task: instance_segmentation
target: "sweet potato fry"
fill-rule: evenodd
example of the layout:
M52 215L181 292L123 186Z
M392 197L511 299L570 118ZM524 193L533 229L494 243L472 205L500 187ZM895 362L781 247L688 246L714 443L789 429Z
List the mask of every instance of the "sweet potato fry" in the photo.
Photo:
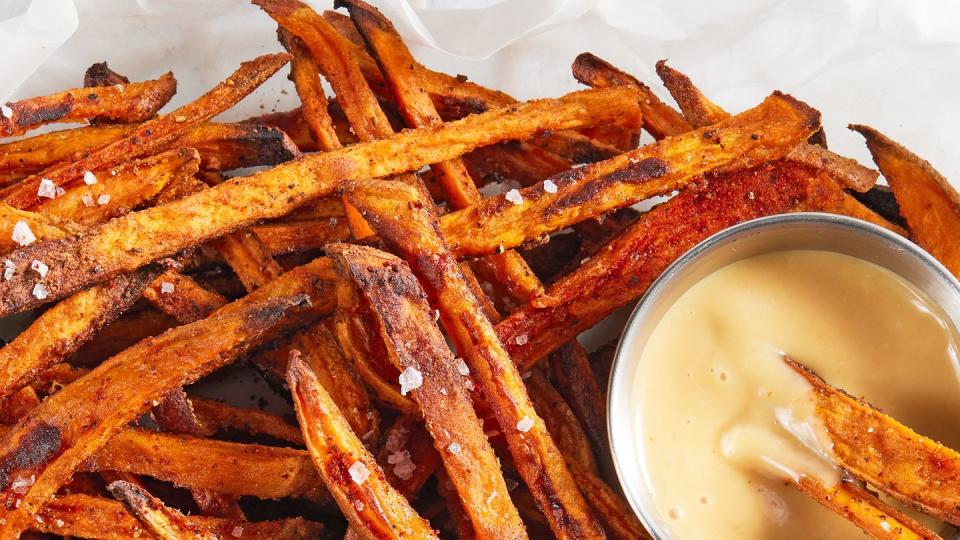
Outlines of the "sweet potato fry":
M9 254L17 273L12 280L0 282L0 316L30 308L61 298L75 290L251 224L257 220L279 217L308 201L332 193L345 179L379 177L417 169L426 164L450 159L480 146L508 139L521 139L538 131L565 128L614 121L636 102L628 89L585 90L561 98L525 103L429 129L407 131L386 139L363 143L336 151L308 155L249 177L231 180L210 189L160 207L150 208L115 219L84 234L59 241L38 243ZM50 272L46 281L49 296L42 301L32 295L34 279L24 279L23 270L36 258L49 259Z
M377 460L382 466L388 482L409 500L415 499L423 487L438 469L442 470L442 461L440 455L435 448L430 434L421 418L417 416L403 414L397 417L394 421L384 432L382 443L377 454ZM409 463L397 457L405 458L409 454ZM411 473L410 464L416 466Z
M208 435L212 435L218 432L233 430L240 431L255 435L266 435L278 440L300 446L304 445L302 435L298 427L287 423L284 419L270 413L258 409L234 407L217 401L191 396L190 400L195 414L202 424L209 429Z
M104 86L110 86L118 84L130 84L129 78L118 73L109 68L107 62L99 62L93 64L85 71L84 75L83 86L86 88Z
M960 524L960 453L920 435L861 400L856 399L824 382L818 375L788 357L783 360L810 383L818 417L823 421L832 444L831 455L836 462L850 473L895 498L952 524Z
M195 524L188 522L185 516L178 511L167 507L163 502L149 494L146 490L135 484L124 481L115 481L108 486L108 490L127 507L127 509L143 523L149 531L159 538L165 540L217 540L219 537Z
M661 60L656 63L656 71L665 86L678 104L685 118L693 128L699 128L718 123L729 118L730 114L711 101L694 85L689 77L667 65L665 60Z
M173 329L155 338L148 339L110 359L85 376L49 398L22 420L0 442L0 483L5 499L14 496L9 487L13 480L23 475L36 475L37 481L23 497L20 506L6 513L7 528L0 537L14 537L22 531L31 518L69 477L81 462L105 444L113 434L169 391L187 384L225 364L285 323L291 324L300 318L287 316L309 299L311 306L303 315L331 310L330 284L323 279L329 275L329 261L321 259L314 263L295 269L237 302L225 306L206 319Z
M441 228L454 253L459 256L478 256L517 246L546 234L647 198L681 188L694 179L710 171L742 168L778 158L809 136L819 125L819 113L794 98L777 92L756 107L720 124L667 139L592 165L562 173L540 184L520 190L509 199L506 194L488 198L476 205L441 217Z
M584 496L600 520L608 536L614 540L636 540L652 538L640 522L629 505L618 493L614 491L599 477L582 469L573 469L574 477Z
M58 535L107 540L133 540L152 537L139 521L127 511L121 503L107 498L78 494L59 496L50 501L41 511L39 520L32 524L35 530ZM250 522L238 520L192 516L187 519L221 538L295 540L311 540L320 536L324 529L321 524L296 518L262 522Z
M793 485L825 507L843 517L860 528L867 534L878 540L892 539L905 540L940 540L941 537L909 516L885 503L862 488L850 482L843 481L829 488L816 479L808 476L804 476Z
M200 152L200 169L220 171L259 165L274 165L296 157L300 153L293 141L279 129L254 123L242 124L203 122L192 127L179 138L168 144L167 148L178 146L193 148ZM47 133L0 145L0 186L23 178L66 160L78 160L104 146L120 139L135 129L137 125L105 125L71 129Z
M420 199L418 191L397 182L371 181L357 184L347 197L363 214L387 245L404 258L421 281L427 294L440 309L443 325L477 379L485 397L506 436L516 466L542 507L553 509L546 514L554 533L560 537L602 537L603 533L591 515L571 478L562 458L531 403L518 371L497 338L489 321L483 316L459 266L439 234L432 209Z
M0 137L19 135L29 130L49 123L79 121L101 116L120 122L140 122L151 118L176 92L176 81L170 72L155 80L126 84L87 88L77 88L54 94L7 103L11 116L0 115Z
M574 272L562 278L549 288L544 296L520 308L497 325L497 334L522 372L550 352L596 323L616 308L641 295L655 278L680 255L701 240L726 227L745 220L772 214L806 210L815 211L852 212L882 225L885 221L860 205L841 189L831 177L812 168L791 162L778 161L740 172L709 175L705 186L691 186L674 198L648 212Z
M598 473L597 461L585 432L568 405L542 372L536 369L530 371L525 380L528 392L536 410L544 422L548 431L571 469L581 468L594 474Z
M512 141L479 148L463 156L464 162L473 178L484 184L506 180L512 180L525 187L535 184L549 177L570 169L573 164L570 160L557 156L531 144Z
M216 240L212 244L226 261L248 291L254 290L273 280L283 272L279 264L273 259L269 250L251 230L236 232Z
M99 330L117 317L136 301L159 271L148 267L129 274L121 275L107 282L77 293L43 313L25 330L0 350L0 399L6 398L29 383L38 373L67 357Z
M575 342L570 342L552 353L549 358L550 378L557 390L576 417L592 444L593 451L592 455L603 465L603 470L612 472L609 450L609 438L607 428L606 401L602 391L592 374L586 351Z
M107 221L115 217L123 215L153 199L169 183L194 174L198 169L200 155L193 149L184 148L167 152L139 160L131 161L112 169L100 172L94 185L74 185L61 196L42 200L31 209L47 215L69 219L84 225L90 225Z
M907 224L900 211L899 205L891 188L886 185L877 185L867 191L861 193L855 192L851 194L865 206L883 217L892 223L902 227L907 227Z
M59 219L15 208L0 202L0 254L9 252L20 246L13 239L13 232L18 222L24 222L37 239L52 239L64 237L81 232L84 228L71 221Z
M446 471L462 500L478 538L526 538L526 534L516 510L511 503L496 457L484 434L465 383L469 381L469 372L458 371L457 363L436 323L434 313L416 279L406 264L396 257L375 249L338 243L327 250L339 269L338 298L341 302L356 302L358 296L364 298L376 315L378 329L397 370L421 381L411 392L419 406L437 450L442 458Z
M297 93L302 103L300 111L309 127L312 138L321 149L326 150L336 149L342 146L328 111L329 103L325 95L319 76L320 69L307 47L300 38L281 26L278 30L278 38L283 47L292 55L290 79L294 82Z
M326 493L305 450L219 441L183 435L175 435L136 429L125 429L116 434L104 447L84 462L81 468L88 471L116 471L148 476L193 489L204 489L230 495L275 499L295 497L316 501L326 500Z
M242 63L240 67L226 79L197 100L177 109L168 115L149 120L140 124L121 138L75 161L69 161L46 169L40 175L59 186L78 180L88 171L94 171L114 166L129 159L156 152L178 138L192 126L208 119L237 103L285 64L289 57L285 54L263 55L252 61ZM4 197L5 202L20 207L28 206L38 199L37 192L42 177L34 175L26 179Z
M676 136L694 129L681 114L670 106L662 102L652 91L649 87L632 76L621 71L612 65L590 53L582 53L576 57L572 67L574 77L582 83L595 88L605 88L613 86L630 86L639 89L639 102L644 120L643 128L658 140L671 136Z
M918 244L937 258L955 275L960 275L960 244L957 240L960 229L960 196L950 182L934 169L931 164L871 127L851 124L850 128L863 135L875 162L883 174L894 194L900 210L908 225L912 236Z
M353 0L339 2L347 7L359 30L366 40L393 90L398 109L412 128L438 126L442 121L429 96L420 83L422 77L420 68L393 25L375 8L362 1ZM542 293L544 289L520 255L512 251L488 256L487 261L494 270L500 282L506 284L511 293L522 301L526 301ZM431 169L443 188L446 200L452 209L461 209L479 202L482 197L461 159L453 159L431 165Z
M281 130L293 141L298 149L303 152L308 152L317 150L316 142L313 140L310 128L306 121L300 108L292 110L270 113L245 119L241 123L248 124L258 124Z
M191 278L169 269L160 274L143 292L144 297L160 310L173 317L182 324L200 320L227 303L226 299L217 293L204 289Z
M251 231L255 234L266 247L271 255L279 255L289 253L307 251L320 248L329 243L351 240L351 232L344 220L336 217L306 221L299 221L291 223L273 223L251 227Z
M437 538L430 526L386 480L383 471L350 428L332 400L302 360L295 358L290 361L288 380L301 428L316 467L328 489L351 524L367 538Z

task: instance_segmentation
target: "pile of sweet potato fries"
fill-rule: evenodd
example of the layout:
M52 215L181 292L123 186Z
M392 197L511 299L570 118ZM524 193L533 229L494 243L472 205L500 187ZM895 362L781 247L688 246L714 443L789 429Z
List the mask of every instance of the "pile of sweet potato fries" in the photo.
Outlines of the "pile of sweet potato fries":
M158 113L177 90L173 74L135 83L100 63L87 69L82 87L0 106L0 203L0 317L34 309L34 321L0 352L0 539L41 533L80 538L603 538L648 538L616 485L608 444L605 401L611 346L590 354L576 341L578 335L642 294L666 267L697 242L737 222L772 214L814 210L854 216L908 236L960 273L960 197L930 165L869 127L858 126L889 186L875 186L879 173L829 151L816 109L777 91L752 108L732 115L709 100L688 77L661 62L656 69L680 110L660 100L647 85L587 52L574 60L573 75L590 89L529 103L418 64L390 22L362 0L340 0L347 13L318 13L297 0L253 0L276 23L283 52L243 63L214 89L174 111ZM934 533L877 499L877 490L960 526L960 457L796 366L812 383L834 446L834 457L851 478L831 487L803 477L796 487L877 538L936 538ZM191 396L190 385L223 367L243 360L291 397L299 427L284 417ZM302 107L233 123L211 122L287 65ZM85 123L80 127L22 137L34 128L57 122ZM638 201L676 194L643 214L632 208ZM656 141L638 147L642 129Z

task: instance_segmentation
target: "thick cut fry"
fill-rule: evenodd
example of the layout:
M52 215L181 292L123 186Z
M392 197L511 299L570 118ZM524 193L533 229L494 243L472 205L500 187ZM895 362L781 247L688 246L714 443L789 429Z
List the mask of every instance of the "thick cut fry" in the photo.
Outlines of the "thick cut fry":
M526 385L531 399L537 411L567 462L568 466L572 469L581 468L594 474L598 473L597 461L585 432L572 411L562 397L552 385L543 373L536 369L530 371L526 379Z
M777 92L756 107L717 125L669 138L608 160L560 174L540 184L523 189L509 199L506 194L488 198L474 206L443 216L440 227L457 256L478 256L517 246L546 234L656 195L666 194L713 170L730 170L754 165L778 158L805 139L819 127L819 113L796 99Z
M810 137L807 144L800 144L786 155L788 159L823 169L849 188L861 192L869 189L876 183L878 173L859 164L855 160L837 155L826 149L825 145L815 145L810 140L817 140L817 133L823 134L822 128ZM694 127L702 127L718 123L729 118L730 114L711 101L696 87L688 76L668 66L662 60L657 63L656 69L664 83L683 111L686 117Z
M358 144L341 150L308 155L252 176L232 180L166 205L135 212L113 220L82 235L54 242L38 243L9 254L17 273L12 280L0 282L0 316L30 308L60 298L80 288L246 226L258 220L278 217L311 200L331 193L346 179L379 177L417 169L427 164L450 159L478 147L508 139L521 139L535 132L614 121L636 104L629 89L585 90L560 98L526 103L427 129L406 131L387 139ZM23 270L36 258L50 259L47 281L48 297L42 301L32 295L34 279L24 279Z
M693 128L681 114L670 106L664 103L653 93L649 87L632 76L621 71L612 65L590 53L581 53L575 60L572 66L573 75L579 82L595 88L604 88L614 86L628 86L637 88L639 92L639 103L644 119L643 128L651 134L657 140L691 131Z
M111 322L136 301L159 271L148 268L124 275L77 293L43 313L25 330L0 350L0 399L8 397L29 383L34 377L47 368L69 356L103 327Z
M930 163L917 156L899 144L870 127L861 125L849 126L864 136L875 163L880 169L892 190L901 213L909 226L911 234L918 244L937 258L953 275L960 275L960 203L960 195L947 179L934 169Z
M785 356L783 360L811 384L817 415L823 422L832 443L831 456L841 466L855 476L895 498L952 524L960 524L960 453L921 435L874 408L863 400L858 400L831 386L810 370Z
M172 74L168 73L155 80L127 84L88 88L77 88L54 94L7 103L11 116L0 114L0 137L22 134L29 130L46 124L58 122L80 121L102 116L120 122L140 122L151 118L175 94L177 84Z
M692 128L699 128L715 124L729 118L730 114L711 101L696 87L688 76L668 66L664 60L656 62L656 71L663 83L680 107L686 120L691 124Z
M404 258L421 281L432 302L440 308L443 325L479 382L484 395L506 436L516 466L541 506L548 509L547 517L555 534L563 538L602 538L603 534L576 488L559 452L530 401L519 372L500 343L488 319L483 316L458 264L439 234L431 207L423 202L418 191L396 182L372 181L357 184L347 197L363 214L387 245Z
M299 446L305 445L299 427L290 424L282 418L267 412L258 409L234 407L217 401L195 397L191 397L190 401L196 416L200 421L202 425L208 428L207 436L213 435L219 432L234 430L248 433L252 435L266 435L275 439Z
M107 221L115 217L123 215L155 198L166 185L179 179L193 175L198 170L199 156L195 150L184 148L129 162L118 167L100 172L95 185L74 185L62 195L51 199L43 199L31 209L54 217L70 219L84 225L91 225Z
M860 528L867 534L878 540L941 540L941 537L922 524L883 502L862 488L852 483L843 481L831 487L826 486L816 479L808 476L803 476L794 485L803 492L828 509L842 516Z
M312 307L303 313L317 313L331 310L330 284L323 279L330 274L329 260L320 259L315 262L291 271L241 300L225 306L206 319L173 329L155 338L150 338L110 359L85 376L49 398L22 420L0 442L0 483L5 498L11 497L10 485L18 476L35 474L37 481L22 499L19 507L6 512L7 526L0 538L15 538L39 509L71 475L81 462L105 444L114 433L149 407L152 401L224 365L286 323L294 323L299 317L287 317L308 299Z
M179 512L164 505L163 502L149 494L146 490L135 484L124 481L115 481L108 486L108 490L157 537L164 540L216 540L220 538L196 524L188 522L185 516Z
M79 494L58 496L47 504L38 516L43 519L31 524L36 530L62 536L109 540L134 540L153 537L137 519L128 512L120 502L105 498ZM321 524L296 518L262 522L250 522L239 520L192 516L187 519L221 538L268 540L312 540L320 537L324 530Z
M604 467L604 471L612 471L609 460L609 438L607 430L606 402L601 389L592 374L586 351L574 341L561 347L549 356L550 377L559 392L574 414L589 438L597 458Z
M15 208L0 202L0 253L6 253L19 247L18 243L13 240L13 231L18 222L24 222L37 239L48 239L61 238L82 232L83 228L71 221L59 219Z
M306 221L299 221L291 223L274 223L251 227L251 231L260 239L271 255L280 255L288 253L301 252L322 248L328 243L346 241L351 239L351 231L343 219L335 217Z
M597 476L581 469L574 469L573 475L585 498L591 506L603 525L609 537L614 540L650 540L651 536L642 525L629 505L618 493L613 490Z
M572 162L564 158L557 156L531 144L512 141L479 148L463 156L463 160L472 177L485 184L507 180L512 180L525 187L535 184L549 177L572 168Z
M347 1L340 3L347 6L353 19L372 50L384 74L392 87L399 111L411 127L426 127L440 125L442 121L428 94L420 84L421 70L394 27L379 11L363 1ZM495 271L499 282L505 284L512 294L523 302L543 293L543 287L518 253L510 251L489 256L487 261ZM461 209L476 203L483 198L460 158L430 165L432 170L444 189L446 202L454 209Z
M598 322L615 309L642 294L657 276L680 255L700 241L724 228L746 220L767 215L803 210L853 214L881 225L887 223L858 203L824 173L800 164L778 161L749 170L708 176L704 186L690 186L676 197L648 212L574 272L562 278L549 288L544 296L520 308L497 325L497 333L515 362L525 371L538 360Z
M458 370L457 363L436 323L436 319L417 280L403 261L387 253L366 247L338 244L327 249L336 264L341 278L338 282L338 304L365 301L376 315L378 329L389 351L388 356L398 370L410 376L419 376L423 383L411 392L419 406L436 448L443 460L445 469L462 500L477 537L493 539L526 538L526 533L515 508L512 504L496 457L484 434L481 423L474 410L470 395L465 385L470 381L469 374Z
M189 277L172 270L166 270L150 284L144 292L144 297L160 310L173 317L182 324L193 322L201 319L207 316L215 310L227 304L227 300L216 292L206 290Z
M316 467L328 489L353 527L367 539L437 538L430 526L386 480L383 471L350 428L333 401L301 359L293 358L290 363L288 379L301 428Z
M252 61L242 63L240 67L226 79L197 100L177 109L168 115L143 122L123 137L75 161L69 161L43 171L41 176L60 186L78 180L88 171L94 171L117 165L127 160L158 151L177 139L192 126L208 119L237 103L285 64L289 57L285 54L263 55ZM37 174L26 179L4 197L5 202L20 207L28 206L38 199L37 192L41 179Z
M278 164L298 156L299 151L293 141L280 129L252 123L244 124L225 124L204 122L194 126L168 145L168 149L178 146L193 148L200 153L200 169L220 171L253 166ZM0 185L20 179L63 161L81 159L100 148L117 140L138 127L134 125L104 125L51 132L26 139L0 144Z
M193 489L203 489L234 496L253 496L263 499L275 499L295 497L316 501L326 500L325 490L311 463L309 455L304 450L219 441L183 435L175 435L136 429L125 429L116 434L107 444L81 466L84 471L116 471L148 476Z

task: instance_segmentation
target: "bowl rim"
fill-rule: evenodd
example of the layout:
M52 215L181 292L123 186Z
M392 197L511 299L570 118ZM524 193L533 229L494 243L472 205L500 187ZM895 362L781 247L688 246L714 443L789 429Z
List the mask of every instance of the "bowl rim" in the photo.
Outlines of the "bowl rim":
M911 240L881 226L848 216L821 212L798 212L755 218L732 225L705 238L689 249L668 266L651 284L634 306L618 339L607 384L607 397L606 401L608 438L613 466L617 479L630 507L652 537L659 540L663 537L657 526L660 522L647 512L642 502L628 486L635 485L641 479L627 479L618 455L614 426L614 403L627 385L623 384L618 385L618 380L627 377L622 372L626 370L629 362L624 359L624 344L645 313L652 299L657 298L662 290L668 286L682 270L705 253L728 242L762 229L783 225L822 224L830 227L845 228L856 233L875 237L884 242L888 242L896 248L929 268L941 284L952 290L954 295L960 297L960 282L932 255Z

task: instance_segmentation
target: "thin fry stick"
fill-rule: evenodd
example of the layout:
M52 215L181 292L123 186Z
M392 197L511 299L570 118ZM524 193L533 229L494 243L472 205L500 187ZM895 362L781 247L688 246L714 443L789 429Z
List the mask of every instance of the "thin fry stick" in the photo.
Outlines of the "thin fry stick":
M194 411L201 423L209 429L207 436L212 435L219 431L236 430L256 435L266 435L282 441L301 446L305 445L299 427L290 424L282 418L272 414L258 409L234 407L217 401L191 396L190 401Z
M288 381L303 434L317 469L341 510L347 517L351 525L368 538L437 538L430 526L386 480L382 470L350 428L333 401L314 376L309 367L300 359L292 358L288 373Z
M149 120L141 124L121 138L76 161L66 162L43 171L41 175L60 187L81 178L86 171L94 171L116 165L124 161L157 151L176 139L193 125L206 120L237 103L285 64L290 57L285 54L263 55L252 61L242 63L240 67L226 79L197 100L174 111L169 115ZM37 200L37 190L42 180L38 174L23 181L11 192L5 194L4 201L14 206L25 207Z
M831 457L841 466L855 476L895 498L949 523L960 524L960 453L919 434L861 400L856 399L831 386L810 370L788 357L783 360L811 384L817 415L823 421L832 444Z
M251 227L250 229L262 242L270 254L275 256L289 253L309 251L320 248L330 243L350 240L352 236L350 229L342 218L335 217L305 221L298 221L290 223L274 223Z
M664 60L656 62L656 72L680 107L686 120L692 125L691 129L703 127L718 123L729 118L730 114L711 101L692 83L691 79L684 74L668 66Z
M581 468L594 474L598 474L597 460L593 452L588 438L568 405L542 372L535 369L530 371L525 380L528 392L536 410L543 420L548 431L571 469Z
M614 121L635 103L628 89L611 89L579 92L555 99L530 102L429 129L407 131L386 139L363 143L336 151L308 155L241 180L232 180L169 204L132 213L113 220L82 235L55 242L34 244L9 255L17 272L14 279L0 283L0 316L30 308L58 299L75 290L251 224L258 220L281 216L308 201L332 193L345 179L379 177L417 169L423 165L452 158L480 146L507 139L523 138L536 131L571 127ZM31 294L35 281L23 278L23 270L36 258L49 258L48 297L41 302ZM175 230L168 223L177 223Z
M477 308L477 303L458 265L439 234L429 205L424 204L418 192L397 182L372 181L356 184L348 198L363 214L384 241L409 263L433 302L440 307L443 325L479 382L484 395L506 436L516 466L542 507L553 509L546 514L557 537L602 538L603 533L589 511L559 453L530 401L518 371L496 336L490 323Z
M158 79L144 82L89 88L77 88L54 94L6 103L12 116L0 115L0 137L18 135L42 125L55 122L76 121L100 117L126 122L139 122L149 119L175 94L177 83L171 73L166 73Z
M286 315L309 298L312 306L309 312L316 313L330 309L331 300L327 283L323 279L329 272L329 262L322 259L292 271L241 300L225 306L206 319L173 329L156 338L148 339L116 356L46 400L0 441L0 481L4 497L11 497L10 484L17 476L34 474L38 480L21 500L19 507L6 512L7 528L0 534L0 538L15 538L40 508L70 476L80 463L103 445L121 426L135 418L156 399L229 362L287 319ZM30 452L34 459L21 460L25 452ZM90 429L91 418L97 418L96 429Z
M166 540L217 540L219 537L195 524L188 522L185 516L179 512L164 505L162 501L154 497L141 487L133 483L122 481L115 481L108 486L108 490L119 500L158 538Z
M366 247L338 244L327 249L342 279L338 281L338 303L354 302L357 295L362 296L377 316L379 331L389 351L389 357L398 370L421 379L421 385L411 392L419 406L437 450L442 458L449 477L463 501L477 537L494 539L526 538L526 534L516 510L511 503L496 457L486 438L465 385L470 379L457 370L456 362L438 327L425 295L407 265L392 255Z
M329 150L340 148L341 144L328 111L329 103L326 98L319 76L320 69L304 43L296 36L281 26L278 30L279 41L292 56L290 78L294 83L302 104L300 111L308 126L313 139L321 150Z
M955 275L960 275L960 243L957 239L960 232L960 196L950 182L934 169L932 165L874 129L864 125L851 125L850 128L864 136L874 160L890 186L914 239L939 260Z
M609 537L614 540L648 540L652 538L640 522L626 501L597 476L580 468L573 468L574 477L585 498L591 506L603 525Z

